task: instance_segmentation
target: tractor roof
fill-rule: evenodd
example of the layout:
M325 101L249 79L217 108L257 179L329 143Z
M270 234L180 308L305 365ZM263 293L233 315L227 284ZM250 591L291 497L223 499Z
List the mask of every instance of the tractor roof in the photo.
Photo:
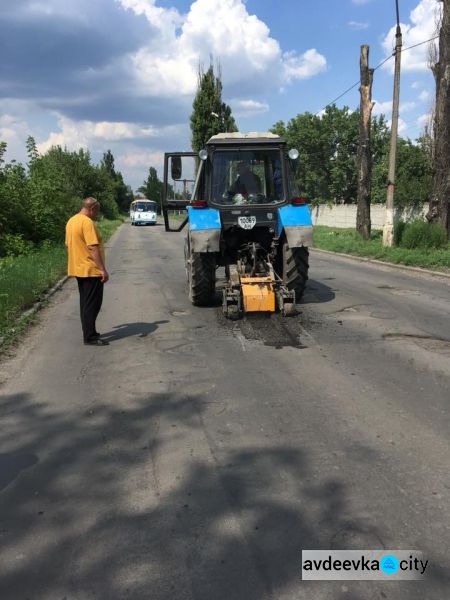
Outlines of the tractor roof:
M220 133L211 137L206 144L218 145L223 144L234 144L275 143L279 144L285 142L285 140L279 136L270 132L229 132L225 133Z

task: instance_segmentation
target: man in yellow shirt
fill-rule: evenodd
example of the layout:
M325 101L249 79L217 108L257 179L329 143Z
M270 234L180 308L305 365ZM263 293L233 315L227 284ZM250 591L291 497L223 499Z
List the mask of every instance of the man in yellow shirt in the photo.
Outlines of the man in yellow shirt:
M95 225L94 221L100 210L100 204L94 197L88 197L83 200L80 211L67 222L66 229L65 243L68 251L68 275L77 278L80 297L80 314L83 333L84 343L88 345L103 346L109 343L100 339L100 335L96 330L96 320L102 304L104 283L108 281L109 275L106 269L104 249L102 238Z

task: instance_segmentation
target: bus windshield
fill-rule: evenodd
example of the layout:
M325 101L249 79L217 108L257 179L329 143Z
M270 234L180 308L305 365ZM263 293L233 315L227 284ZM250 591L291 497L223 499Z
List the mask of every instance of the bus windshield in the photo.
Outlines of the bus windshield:
M156 212L156 203L151 201L137 201L139 202L134 202L132 205L132 210L140 212Z

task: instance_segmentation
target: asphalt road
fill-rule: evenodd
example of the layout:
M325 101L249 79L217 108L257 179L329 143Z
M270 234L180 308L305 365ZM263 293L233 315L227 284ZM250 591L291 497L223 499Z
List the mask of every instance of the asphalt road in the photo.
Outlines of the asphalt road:
M107 256L111 276L98 326L111 344L103 348L84 347L81 342L77 292L72 281L54 296L14 358L0 366L3 383L0 389L0 598L4 600L141 600L367 600L444 600L450 597L450 444L450 281L314 253L311 258L311 279L298 317L251 318L234 324L223 320L219 307L195 308L187 300L182 252L182 234L166 234L161 227L133 228L126 223L111 240ZM419 582L309 582L301 580L301 549L381 549L423 549L430 563L427 579Z

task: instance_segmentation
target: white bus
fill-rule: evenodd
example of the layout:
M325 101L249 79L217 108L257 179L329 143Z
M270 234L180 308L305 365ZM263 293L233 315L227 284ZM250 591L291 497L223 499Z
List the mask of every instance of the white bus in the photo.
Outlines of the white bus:
M131 225L136 225L146 224L155 225L157 222L157 206L156 202L143 198L137 198L131 202L130 209L130 217Z

